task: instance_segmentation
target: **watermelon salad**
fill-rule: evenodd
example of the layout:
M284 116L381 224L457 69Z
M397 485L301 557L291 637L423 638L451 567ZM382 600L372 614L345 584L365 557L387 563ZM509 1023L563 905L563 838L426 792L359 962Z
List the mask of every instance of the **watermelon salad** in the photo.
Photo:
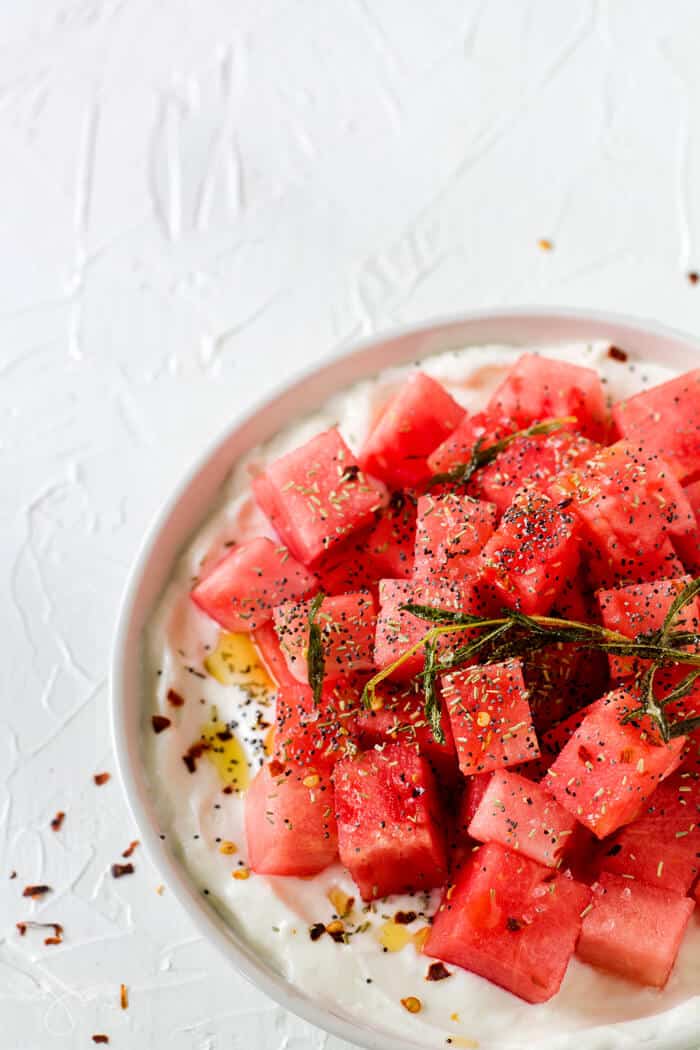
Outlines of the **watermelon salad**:
M394 955L394 939L423 962L426 985L398 998L403 1012L424 1013L434 981L466 972L534 1005L556 997L570 965L643 988L664 989L693 926L700 876L700 472L699 370L615 399L597 369L563 357L522 353L484 396L468 399L421 368L409 369L368 419L361 442L328 421L279 454L251 460L233 537L220 527L200 543L198 572L168 614L168 630L181 630L183 666L202 638L202 670L194 659L176 682L172 662L160 668L162 705L154 745L160 748L197 701L198 682L212 676L223 711L231 688L238 690L239 711L225 720L214 705L208 725L160 770L185 782L214 769L224 784L217 811L234 795L243 812L235 842L219 816L204 832L232 869L243 908L258 884L271 885L282 899L303 885L308 944L341 953L378 930L384 955ZM328 887L333 872L333 913L311 921L312 886Z

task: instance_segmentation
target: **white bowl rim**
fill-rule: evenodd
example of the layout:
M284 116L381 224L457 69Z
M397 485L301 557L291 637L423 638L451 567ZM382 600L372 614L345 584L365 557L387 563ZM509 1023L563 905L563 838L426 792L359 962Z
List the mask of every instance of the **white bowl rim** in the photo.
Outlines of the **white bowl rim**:
M149 525L132 565L119 603L110 670L110 716L112 740L120 782L146 854L202 937L211 942L238 972L282 1007L323 1030L366 1050L408 1050L407 1041L363 1026L316 1004L281 976L270 975L252 953L235 944L226 932L225 922L200 898L184 870L161 840L144 796L143 770L134 765L129 726L123 716L126 708L126 668L131 648L138 643L131 631L137 596L162 531L191 486L234 433L275 403L277 399L301 389L310 378L326 375L370 349L408 337L444 333L452 329L526 325L570 327L565 338L574 341L606 339L617 344L636 339L650 339L700 354L700 339L656 321L613 312L561 307L516 306L488 308L439 316L418 324L404 324L369 336L324 356L320 363L302 369L283 382L272 386L267 393L227 423L196 457ZM668 1043L668 1034L644 1044L647 1050L689 1050L698 1021ZM516 340L494 336L487 341L512 346L547 346L547 337ZM457 345L483 345L484 339L465 339ZM623 1026L630 1035L639 1022L628 1022ZM381 370L382 365L364 372L366 378ZM560 337L549 340L550 346L563 341ZM590 1036L595 1029L580 1030ZM183 536L182 548L189 540ZM204 521L210 509L200 517Z

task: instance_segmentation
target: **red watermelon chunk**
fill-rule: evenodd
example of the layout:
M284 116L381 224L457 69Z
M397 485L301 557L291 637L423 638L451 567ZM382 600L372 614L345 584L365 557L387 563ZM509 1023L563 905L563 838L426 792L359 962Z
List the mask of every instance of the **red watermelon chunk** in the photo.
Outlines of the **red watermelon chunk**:
M325 682L320 702L315 705L311 689L298 683L279 687L276 700L276 724L274 736L274 758L282 764L291 764L297 767L329 772L337 760L355 746L357 724L356 720L360 691L352 680L338 679L333 682Z
M481 577L494 591L503 604L529 614L549 612L567 581L576 575L578 564L578 543L575 517L568 509L556 504L546 495L533 492L524 492L518 495L504 515L495 533L486 544L481 556Z
M459 425L434 451L427 460L431 474L446 472L457 466L469 463L473 451L478 441L481 448L486 448L515 431L517 427L513 421L489 417L485 412L472 415L465 415Z
M362 472L355 458L337 430L333 428L318 435L303 445L272 462L253 482L254 495L259 505L293 555L306 565L312 564L332 546L346 539L348 535L372 521L375 511L388 502L388 494L382 483Z
M557 868L573 843L573 837L578 826L572 815L557 802L544 787L510 771L496 770L490 779L469 827L471 837L482 842L497 842L541 864Z
M298 685L297 679L291 672L281 648L273 623L270 621L258 628L253 634L253 640L267 670L273 680L278 686L291 685Z
M700 422L697 411L700 395L700 368L616 403L613 407L613 419L621 435L658 452L669 462L680 479L692 480L700 474Z
M470 484L470 490L480 498L495 504L501 514L507 509L518 492L524 488L544 489L549 480L563 471L570 470L591 457L599 446L579 434L572 434L562 430L550 434L516 438L493 462L477 472Z
M594 704L548 771L546 787L556 799L599 838L604 838L636 817L658 784L678 766L685 738L679 738L666 745L658 742L651 725L620 722L623 715L639 706L639 700L631 693L620 689L607 695L605 704Z
M198 584L190 594L194 603L225 629L232 632L253 631L271 619L273 607L284 601L303 597L316 589L316 581L314 576L282 547L265 537L260 537L234 547Z
M320 628L325 661L324 674L327 681L357 671L374 668L373 650L376 625L376 615L373 599L367 592L324 597L315 621ZM288 602L276 607L273 614L275 629L280 641L280 645L290 670L299 682L308 684L307 656L308 652L310 602Z
M409 493L393 492L389 505L377 513L376 520L363 545L376 579L385 577L398 578L411 578L413 569L416 523L416 500Z
M332 785L329 779L314 772L284 768L274 762L261 768L249 787L245 800L245 818L249 865L253 871L264 875L309 876L319 873L336 859L338 850Z
M444 826L436 783L427 761L410 747L394 743L381 751L372 750L337 762L333 775L340 858L354 879L364 900L371 900L393 894L430 889L446 883L447 865Z
M438 743L426 718L422 691L417 692L414 683L408 686L398 686L385 682L377 687L371 710L363 709L357 713L356 724L361 747L367 749L377 745L382 746L388 742L410 747L426 758L441 780L451 780L457 767L456 751L450 721L444 704L441 720L444 742Z
M386 406L364 445L359 458L362 467L367 473L382 478L391 488L401 488L415 485L429 476L427 457L458 425L465 414L464 409L451 397L440 383L420 371L410 376Z
M519 660L510 660L502 664L495 663L463 668L442 676L441 682L443 699L447 706L461 771L467 776L538 758L539 750Z
M624 827L611 839L602 844L598 860L598 868L681 894L687 894L700 872L700 781L697 772L683 767L663 782L650 797L647 806L636 820Z
M597 592L603 625L632 639L639 635L661 628L673 601L690 581L689 575L673 579L666 579ZM618 680L638 673L648 665L648 661L640 661L632 656L610 655L609 659L611 676ZM676 629L693 632L700 632L700 600L696 597L681 610L676 621Z
M463 967L488 979L530 1003L545 1002L559 990L581 928L581 914L589 904L591 894L588 887L495 843L488 843L474 853L455 884L450 887L435 917L424 951L426 955Z
M662 988L666 983L675 962L686 928L695 905L693 901L675 893L609 874L604 872L593 887L592 908L584 917L577 955L586 962L641 984Z
M473 560L479 553L495 529L497 518L496 508L491 504L455 493L448 493L440 496L424 495L418 499L415 544L414 575L418 580L427 579L440 574L459 577L473 570Z
M605 442L609 428L609 416L604 389L599 374L592 369L566 362L543 357L526 352L520 357L491 397L486 409L487 414L514 419L520 429L540 420L551 418L576 417L575 429L595 441Z
M601 450L578 469L557 477L548 490L554 498L571 500L571 509L580 520L590 571L598 586L611 587L682 574L678 558L674 556L674 544L689 545L696 528L694 516L682 489L669 468L660 457L625 440Z
M471 613L478 613L478 604L472 587L464 581L446 581L420 583L406 580L381 580L379 584L379 609L374 654L375 665L382 670L391 665L405 652L425 637L432 625L401 608L404 604L415 603ZM424 651L420 649L394 671L392 677L398 680L411 678L420 672L424 663ZM445 635L439 640L438 651L443 654L450 649L467 641L470 632L463 630Z

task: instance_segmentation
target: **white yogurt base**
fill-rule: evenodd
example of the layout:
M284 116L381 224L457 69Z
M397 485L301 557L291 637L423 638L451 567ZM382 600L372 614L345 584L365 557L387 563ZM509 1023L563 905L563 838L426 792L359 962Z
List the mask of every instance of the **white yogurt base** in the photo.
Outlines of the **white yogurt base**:
M222 722L238 721L241 737L258 741L247 750L254 770L258 768L262 733L254 729L258 710L240 689L200 675L208 648L215 648L220 629L188 600L192 578L200 573L204 557L216 558L226 542L273 532L252 502L249 489L250 470L305 442L317 432L336 423L353 451L359 449L377 410L416 364L391 369L330 399L317 413L287 428L263 448L255 449L236 465L222 493L222 501L180 560L150 625L147 639L149 691L143 737L146 762L162 833L193 879L216 908L268 964L322 1005L425 1047L462 1046L514 1048L578 1048L608 1050L653 1042L666 1048L679 1030L700 1031L700 921L694 915L668 986L662 993L620 980L572 959L560 993L548 1003L530 1006L480 977L451 966L452 977L440 982L425 982L429 961L410 944L398 952L384 953L378 937L384 922L398 910L422 910L423 897L395 897L356 918L372 925L346 945L334 943L327 935L312 943L308 926L331 919L334 911L326 895L329 888L339 886L361 903L348 873L338 864L311 879L252 877L238 881L231 872L246 860L242 797L223 794L218 773L206 759L192 776L181 759L215 706ZM489 346L446 352L419 363L423 370L443 382L452 395L469 410L479 410L522 348ZM676 373L665 367L610 359L607 344L542 347L545 354L599 369L613 400L669 378ZM173 726L156 737L150 726L151 714L166 714ZM399 1001L412 994L423 1002L420 1014L409 1015ZM221 855L216 838L236 842L236 856ZM165 697L172 687L187 701L174 710ZM430 906L434 911L440 894L433 894ZM421 917L408 930L426 925Z

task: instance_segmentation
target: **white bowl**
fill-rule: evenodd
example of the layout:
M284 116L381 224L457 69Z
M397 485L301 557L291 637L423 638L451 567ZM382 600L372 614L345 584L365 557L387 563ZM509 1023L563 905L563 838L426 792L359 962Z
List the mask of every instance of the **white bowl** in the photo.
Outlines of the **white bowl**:
M322 1008L273 970L209 907L159 834L157 818L151 801L141 751L144 700L141 651L143 630L180 554L215 502L218 491L239 456L268 439L288 423L311 412L334 393L389 366L410 362L432 353L470 345L499 344L543 346L558 342L608 340L642 357L684 370L700 363L700 345L692 338L654 324L613 315L571 311L506 309L442 320L414 328L406 328L362 342L257 404L244 417L233 421L219 439L206 449L158 515L137 558L123 597L114 649L111 682L112 727L115 749L123 786L145 849L196 927L244 975L278 1003L316 1025L367 1050L426 1050L426 1044L395 1038L334 1011ZM647 1042L649 1019L624 1024L625 1039L643 1040L646 1050L687 1050L696 1046L700 1013L681 1009L684 1016L660 1037ZM594 1033L577 1033L581 1040Z

